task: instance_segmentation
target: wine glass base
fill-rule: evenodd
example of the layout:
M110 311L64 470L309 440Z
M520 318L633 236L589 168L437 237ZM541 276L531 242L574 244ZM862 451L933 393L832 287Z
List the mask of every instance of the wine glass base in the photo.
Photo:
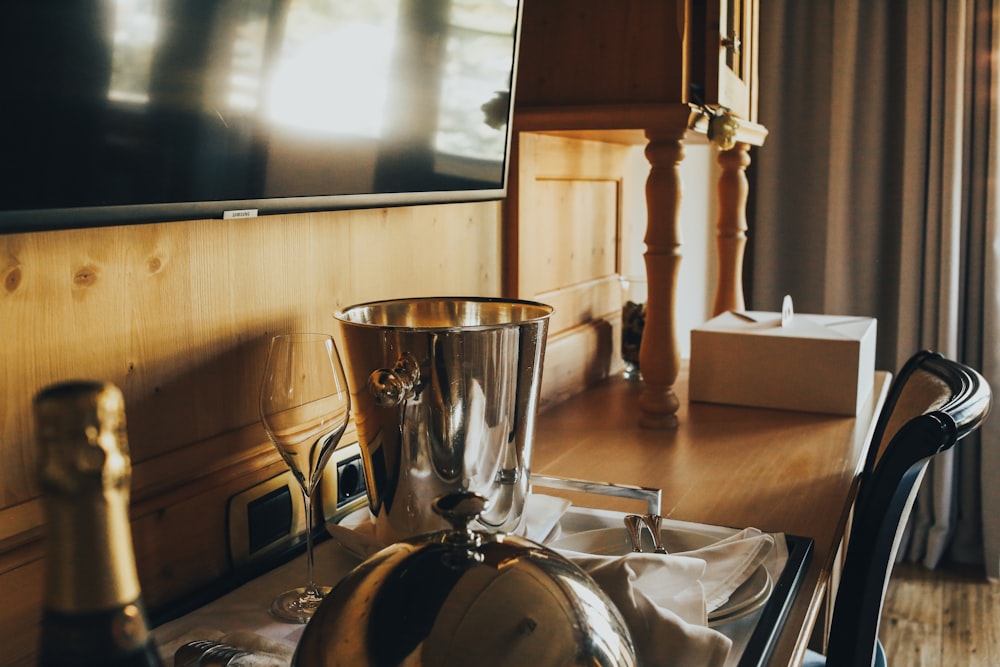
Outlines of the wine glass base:
M326 595L331 591L330 587L318 586L311 589L300 587L286 591L274 599L269 610L270 614L279 620L284 622L305 624L309 621Z
M624 363L623 376L626 380L635 381L640 381L642 378L638 363L625 360Z

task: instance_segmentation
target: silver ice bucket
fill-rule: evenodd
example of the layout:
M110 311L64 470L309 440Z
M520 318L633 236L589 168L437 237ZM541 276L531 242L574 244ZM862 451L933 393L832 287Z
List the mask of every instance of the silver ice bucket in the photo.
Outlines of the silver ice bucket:
M521 533L529 482L530 460L550 306L536 302L482 298L415 298L358 304L335 314L341 325L356 425L363 456L370 507L375 517L375 534L384 544L447 527L447 523L430 509L438 497L460 491L472 491L488 498L491 507L479 516L479 529L509 533Z

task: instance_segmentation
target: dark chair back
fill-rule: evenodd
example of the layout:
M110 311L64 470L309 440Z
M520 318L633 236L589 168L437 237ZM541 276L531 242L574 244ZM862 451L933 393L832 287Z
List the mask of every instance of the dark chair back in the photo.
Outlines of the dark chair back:
M862 474L847 546L846 558L835 603L826 658L826 667L861 667L873 664L884 597L900 540L921 479L931 458L947 449L980 426L991 408L991 390L984 378L973 369L933 352L923 351L909 359L892 383L886 403L878 419L871 449Z

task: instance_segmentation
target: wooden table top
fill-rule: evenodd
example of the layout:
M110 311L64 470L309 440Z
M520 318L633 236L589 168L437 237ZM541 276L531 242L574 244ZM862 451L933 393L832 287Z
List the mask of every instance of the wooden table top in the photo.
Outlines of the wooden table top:
M868 448L877 414L885 400L891 375L877 371L871 397L857 418L687 402L687 371L683 368L674 389L680 400L678 429L666 431L648 430L638 427L640 384L614 378L545 410L537 418L531 468L536 473L658 488L662 489L662 515L673 519L736 527L747 527L813 538L814 554L770 660L769 665L799 665L823 605L825 592L855 494L858 474ZM627 511L642 509L635 501L589 496L580 504Z

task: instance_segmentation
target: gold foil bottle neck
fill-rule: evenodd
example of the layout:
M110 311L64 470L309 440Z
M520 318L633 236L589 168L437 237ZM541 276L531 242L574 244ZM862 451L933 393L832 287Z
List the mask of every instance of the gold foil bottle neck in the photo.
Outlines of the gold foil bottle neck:
M47 493L76 493L93 486L110 489L129 488L131 469L127 441L124 399L120 390L113 384L87 381L74 381L50 386L38 394L35 399L36 423L40 447L41 482Z
M39 475L45 503L48 546L46 608L69 613L107 609L136 600L141 595L134 559L128 512L131 471L125 425L124 399L120 390L110 383L75 381L48 386L36 396L34 402L39 453Z

